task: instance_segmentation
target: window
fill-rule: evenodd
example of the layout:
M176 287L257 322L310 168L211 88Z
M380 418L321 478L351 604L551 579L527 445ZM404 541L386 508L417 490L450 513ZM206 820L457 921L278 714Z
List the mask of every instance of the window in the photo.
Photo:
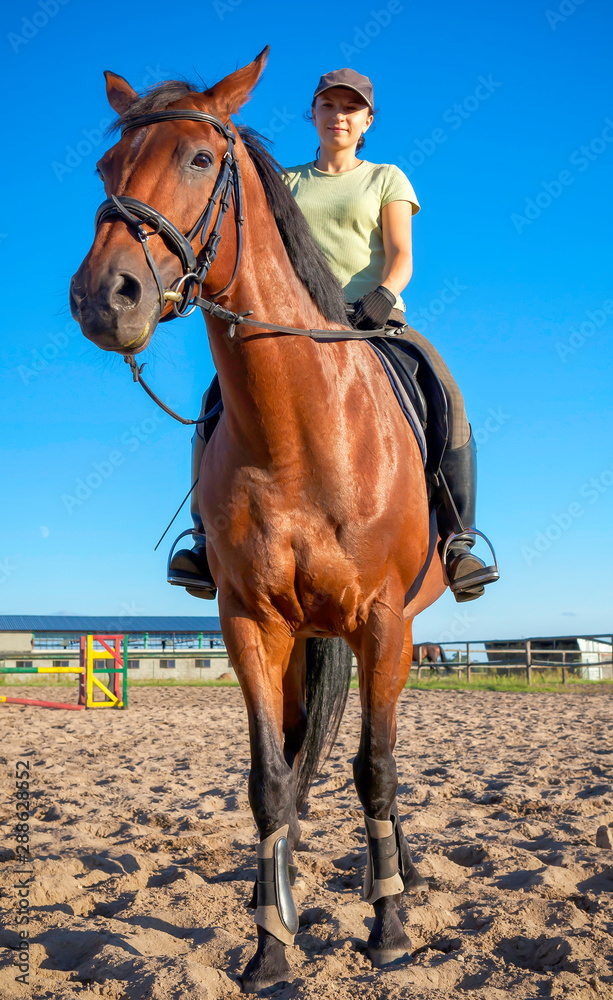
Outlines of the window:
M159 664L160 662L160 668L171 669L175 668L175 659L160 659Z
M70 665L68 660L53 660L53 667L67 667Z
M196 669L210 669L211 665L211 660L207 658L208 659L195 659L195 665Z
M136 659L129 659L127 662L127 668L130 669L139 669L140 665L140 661Z
M31 670L33 665L33 661L24 661L20 660L15 663L17 669Z

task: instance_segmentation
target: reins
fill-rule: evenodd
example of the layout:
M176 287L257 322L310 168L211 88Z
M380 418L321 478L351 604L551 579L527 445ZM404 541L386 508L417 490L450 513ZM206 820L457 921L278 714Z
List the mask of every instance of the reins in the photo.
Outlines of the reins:
M123 195L113 195L99 206L95 219L96 230L104 221L124 221L140 242L149 267L155 279L161 311L165 309L167 301L172 301L172 312L159 322L190 315L197 307L228 324L227 335L230 340L234 337L238 326L247 326L264 332L305 336L318 341L365 340L375 337L397 337L403 328L379 329L366 331L351 329L332 330L298 328L250 319L252 311L237 313L222 307L212 299L201 297L201 288L216 256L221 237L221 224L232 200L234 204L237 253L231 278L224 287L214 293L215 297L227 292L234 282L238 273L242 251L243 202L241 172L235 149L236 135L222 121L209 113L188 109L177 109L153 112L136 117L122 126L121 137L131 130L162 122L185 120L209 123L226 139L227 146L213 189L206 206L192 229L185 235L168 219L153 207L137 199ZM148 245L149 238L156 235L164 237L181 262L183 273L171 289L164 289L163 281ZM183 425L197 425L205 422L221 409L221 401L212 411L195 420L181 417L161 400L142 378L143 364L139 366L134 356L127 354L123 358L130 368L134 382L138 382L153 401L165 412ZM201 257L197 258L191 243L199 233L203 249ZM217 206L217 213L212 227L207 234ZM143 223L150 227L150 231L143 229Z

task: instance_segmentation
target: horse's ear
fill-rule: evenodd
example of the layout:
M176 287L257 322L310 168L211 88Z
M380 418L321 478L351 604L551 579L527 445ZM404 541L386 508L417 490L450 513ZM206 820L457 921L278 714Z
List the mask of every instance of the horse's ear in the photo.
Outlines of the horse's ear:
M223 107L228 116L236 113L249 100L251 92L257 83L265 67L270 46L267 45L254 60L253 62L229 75L205 92L206 96L212 99L218 106Z
M138 95L136 92L124 78L110 71L104 71L106 82L107 97L110 105L117 114L123 115L134 101L138 100Z

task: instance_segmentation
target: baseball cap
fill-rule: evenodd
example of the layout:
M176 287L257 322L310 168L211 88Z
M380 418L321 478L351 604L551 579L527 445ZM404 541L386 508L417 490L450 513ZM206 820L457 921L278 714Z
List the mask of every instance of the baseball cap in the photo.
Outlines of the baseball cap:
M366 76L364 76L349 68L343 68L322 75L316 88L313 97L313 103L318 95L325 91L334 87L344 87L353 90L363 98L372 110L373 108L373 86L371 80Z

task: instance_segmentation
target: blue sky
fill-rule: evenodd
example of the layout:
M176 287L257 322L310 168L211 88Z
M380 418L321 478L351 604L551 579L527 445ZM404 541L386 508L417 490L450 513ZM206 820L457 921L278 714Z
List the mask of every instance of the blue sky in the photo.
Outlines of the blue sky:
M125 76L137 90L180 74L211 84L271 44L268 69L242 119L275 139L275 154L286 166L313 158L315 130L302 119L319 74L347 64L372 78L380 116L363 152L366 159L398 163L409 174L423 209L414 221L415 272L404 298L414 323L442 352L463 390L479 446L479 526L494 540L503 576L480 601L458 607L449 593L415 623L417 639L483 638L612 631L613 469L611 378L613 314L611 169L613 164L613 103L610 85L611 9L606 0L494 3L413 0L261 5L252 0L203 0L196 18L159 2L94 5L81 0L19 0L3 11L2 71L7 104L0 241L3 287L1 392L0 607L6 613L215 614L215 608L165 584L166 541L155 554L152 548L189 485L190 432L162 415L131 381L121 358L103 353L83 338L67 312L68 280L91 245L94 211L103 195L93 167L107 145L102 133L110 116L102 74L107 67ZM195 317L160 328L146 356L150 381L182 413L195 415L212 370L203 322Z

